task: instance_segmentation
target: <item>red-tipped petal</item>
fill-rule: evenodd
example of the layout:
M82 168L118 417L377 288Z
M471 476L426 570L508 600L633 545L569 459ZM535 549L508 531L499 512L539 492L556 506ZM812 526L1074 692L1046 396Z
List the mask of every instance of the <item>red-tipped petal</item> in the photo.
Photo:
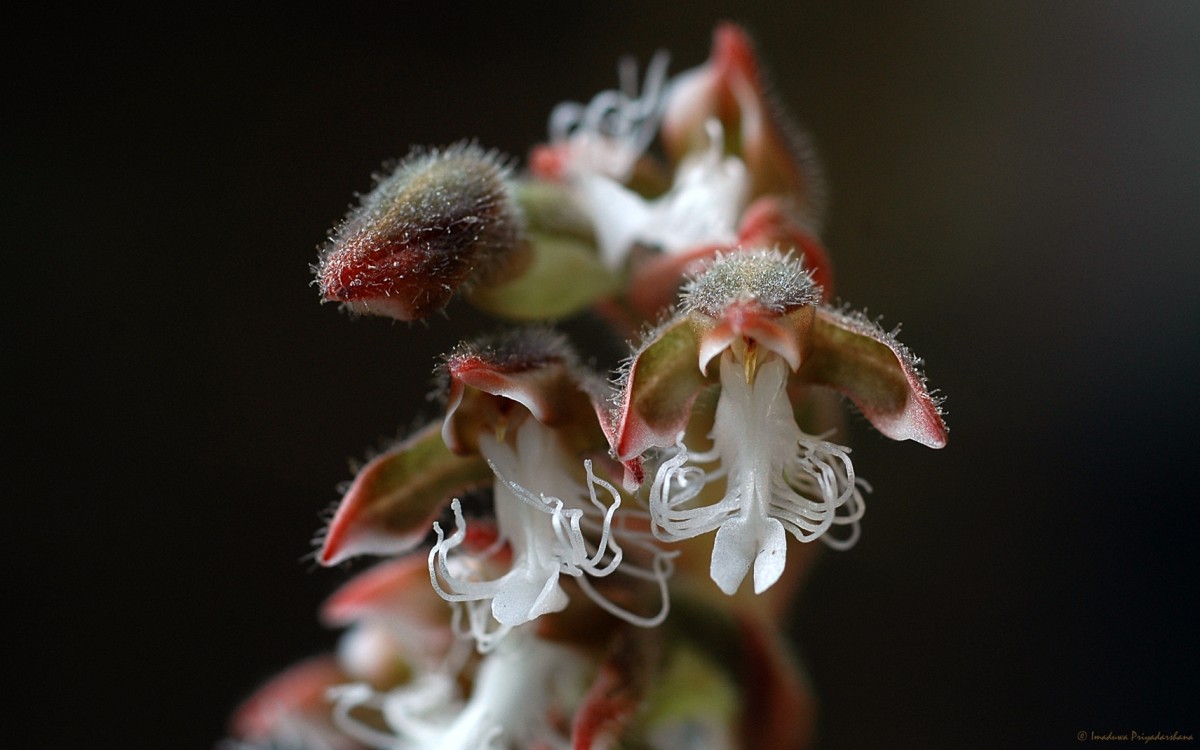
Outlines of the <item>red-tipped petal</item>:
M424 555L413 555L383 562L353 577L339 588L322 606L320 615L323 622L332 627L344 627L365 619L398 618L436 628L448 625L450 610L429 584L428 566Z
M369 462L358 474L342 501L330 525L318 557L322 565L331 566L359 554L395 554L409 550L421 542L430 531L432 523L456 492L490 483L492 475L486 463L479 456L461 457L451 452L442 441L438 424L431 424L399 445Z
M561 431L581 448L604 445L601 425L596 421L595 390L588 374L581 369L565 337L548 329L530 328L462 344L446 358L445 368L449 379L449 405L442 429L443 440L454 452L465 455L477 452L477 436L481 430L506 430L513 422L530 415L544 425Z
M750 340L782 357L794 371L799 367L803 357L807 336L812 323L814 307L808 306L800 307L781 315L767 310L755 302L737 302L729 305L715 324L701 335L698 364L701 371L706 373L709 362L740 339Z
M933 448L941 448L947 443L948 431L936 400L931 396L919 367L920 361L891 335L863 316L823 308L818 310L812 332L812 348L799 374L802 380L835 389L849 397L876 428L887 437L898 440L913 440Z
M631 461L650 448L674 445L680 432L686 428L695 401L708 381L696 367L698 344L692 325L687 316L680 315L651 334L632 360L625 378L621 402L616 417L615 440L612 447L621 461Z
M541 363L522 369L505 369L480 358L464 358L453 363L450 369L452 381L487 394L513 401L525 407L540 422L553 426L563 419L566 411L564 401L574 400L578 389L570 380L561 363Z

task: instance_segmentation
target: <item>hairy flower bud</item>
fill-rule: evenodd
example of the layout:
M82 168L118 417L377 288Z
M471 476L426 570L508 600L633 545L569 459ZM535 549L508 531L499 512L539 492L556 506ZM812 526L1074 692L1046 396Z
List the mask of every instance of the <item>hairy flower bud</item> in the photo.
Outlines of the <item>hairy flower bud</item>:
M507 180L509 169L499 154L462 142L443 150L416 150L388 176L382 178L336 230L314 270L323 300L341 302L354 312L387 316L402 320L417 320L443 308L459 288L499 277L519 259L523 233L520 212L511 195Z
M751 199L772 193L789 196L807 219L814 222L821 216L824 200L819 168L807 138L792 122L772 95L750 38L743 28L725 22L715 30L710 58L705 64L681 75L673 81L663 111L662 138L671 160L681 160L711 140L711 123L718 123L729 153L743 158L748 175Z

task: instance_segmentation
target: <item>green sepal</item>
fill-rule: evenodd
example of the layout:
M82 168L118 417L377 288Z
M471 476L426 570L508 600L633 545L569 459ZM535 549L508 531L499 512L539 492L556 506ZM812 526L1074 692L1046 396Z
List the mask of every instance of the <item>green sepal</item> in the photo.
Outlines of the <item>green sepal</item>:
M625 377L622 399L618 412L614 448L619 459L624 461L636 458L650 447L666 447L674 444L679 433L686 429L696 398L710 382L699 368L698 351L699 343L690 316L679 315L653 331L631 361Z
M619 282L617 276L605 266L598 254L591 225L560 185L537 182L524 182L515 186L515 196L525 215L526 235L524 266L521 271L498 283L476 286L469 295L470 303L489 313L514 320L529 321L561 319L581 312L599 300L616 293Z
M948 432L938 404L927 388L923 374L919 370L920 360L888 333L863 315L819 307L811 333L810 346L798 375L802 381L835 389L850 398L874 427L887 437L898 440L911 439L933 448L941 448L946 444Z

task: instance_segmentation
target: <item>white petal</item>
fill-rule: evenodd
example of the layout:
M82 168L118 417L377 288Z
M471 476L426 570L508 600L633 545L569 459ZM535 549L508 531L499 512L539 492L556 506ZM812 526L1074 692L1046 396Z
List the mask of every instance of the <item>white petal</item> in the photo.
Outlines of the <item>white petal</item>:
M568 595L558 586L559 572L556 566L538 570L519 566L503 578L504 582L495 593L492 604L493 616L503 625L514 626L536 619L544 613L564 610L568 603Z
M736 238L736 225L747 198L748 180L745 164L738 157L724 157L722 126L715 120L710 120L707 129L711 141L705 151L689 156L678 167L672 188L651 205L652 221L647 223L639 239L649 244L661 246L667 252L680 251L711 243L732 243Z
M718 529L714 542L710 571L711 577L721 590L729 596L735 593L748 572L758 550L757 537L754 527L746 518L739 516L728 520Z
M649 222L651 215L650 206L639 196L607 176L587 172L577 180L582 200L589 210L596 232L602 258L610 268L619 269L624 262L630 247Z
M760 594L774 584L779 579L786 565L786 535L782 524L774 518L766 518L758 537L759 550L754 565L754 586L756 594Z

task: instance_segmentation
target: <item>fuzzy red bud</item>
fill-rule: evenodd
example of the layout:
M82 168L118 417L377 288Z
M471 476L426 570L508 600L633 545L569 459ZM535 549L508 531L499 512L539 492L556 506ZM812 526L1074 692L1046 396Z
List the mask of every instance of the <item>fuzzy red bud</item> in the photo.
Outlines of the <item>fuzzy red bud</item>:
M496 152L488 152L473 144L459 144L443 150L415 151L388 176L382 178L335 231L315 270L322 300L341 302L355 312L415 321L443 308L459 288L497 277L513 262L523 234L520 212L509 191L507 166Z

